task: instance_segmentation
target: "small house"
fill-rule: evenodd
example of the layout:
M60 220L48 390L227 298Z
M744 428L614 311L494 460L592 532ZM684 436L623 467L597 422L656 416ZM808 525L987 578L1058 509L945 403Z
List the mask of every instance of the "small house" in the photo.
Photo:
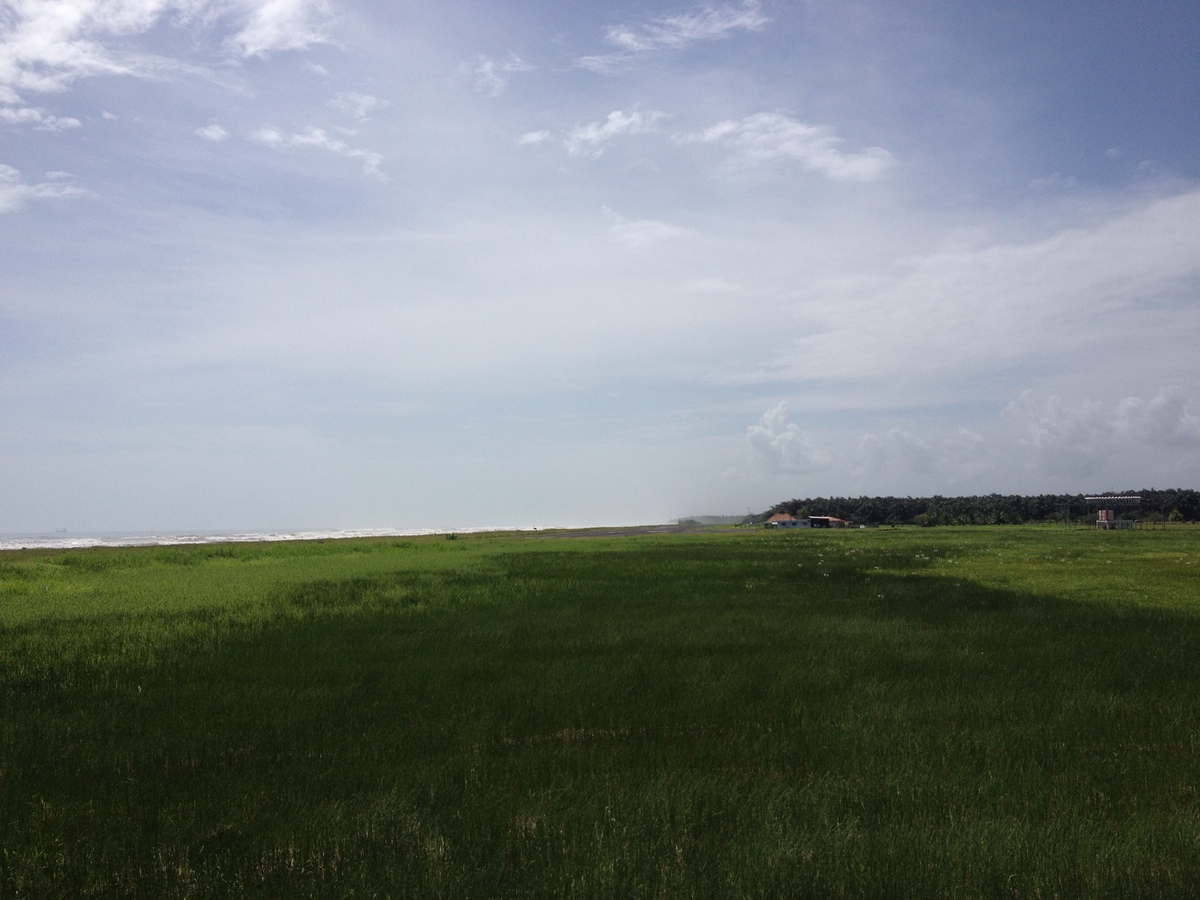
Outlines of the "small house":
M850 523L843 519L831 516L810 516L809 519L812 528L846 528Z
M810 522L806 519L799 519L787 513L777 513L766 520L765 524L769 527L776 528L801 528L810 527Z

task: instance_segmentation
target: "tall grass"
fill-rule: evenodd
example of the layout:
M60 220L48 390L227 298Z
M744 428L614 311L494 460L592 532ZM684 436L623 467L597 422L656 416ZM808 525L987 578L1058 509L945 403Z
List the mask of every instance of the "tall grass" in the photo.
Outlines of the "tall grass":
M1200 531L1107 533L992 528L783 534L756 532L586 540L499 537L5 554L0 569L0 888L5 896L813 896L900 897L1187 896L1200 881Z

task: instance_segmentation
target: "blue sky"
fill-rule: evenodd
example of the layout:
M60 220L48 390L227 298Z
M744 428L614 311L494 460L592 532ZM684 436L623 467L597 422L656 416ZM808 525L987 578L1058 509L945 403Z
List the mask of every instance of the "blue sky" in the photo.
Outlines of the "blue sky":
M1024 493L1199 485L1200 474L1200 13L1193 2L713 2L358 2L327 0L0 0L0 531L519 526L651 522L697 513L740 513L799 495Z

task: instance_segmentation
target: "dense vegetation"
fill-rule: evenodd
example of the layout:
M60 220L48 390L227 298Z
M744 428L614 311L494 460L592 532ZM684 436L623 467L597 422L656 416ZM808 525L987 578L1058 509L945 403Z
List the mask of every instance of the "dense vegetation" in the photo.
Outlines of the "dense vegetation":
M761 515L763 519L777 513L835 516L858 524L877 525L909 524L926 525L987 525L1060 522L1095 522L1097 505L1085 503L1085 495L1043 495L1029 496L992 494L983 496L910 498L884 497L843 497L794 499L777 504ZM1175 522L1200 522L1200 491L1180 489L1162 490L1145 489L1116 493L1135 494L1142 496L1141 506L1121 508L1121 514L1146 523Z
M1190 897L1200 876L1200 528L1108 533L1040 527L771 533L750 530L614 539L500 536L0 554L0 896L788 897Z

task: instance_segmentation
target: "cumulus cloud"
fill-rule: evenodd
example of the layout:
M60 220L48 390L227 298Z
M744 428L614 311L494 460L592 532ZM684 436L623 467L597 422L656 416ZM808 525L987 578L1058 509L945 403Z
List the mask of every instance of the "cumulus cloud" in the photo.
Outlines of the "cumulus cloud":
M564 145L571 155L600 155L607 144L617 136L643 134L653 131L655 123L663 117L663 113L652 111L631 111L614 110L608 114L605 120L576 125L565 137Z
M268 126L250 133L251 140L272 147L311 147L328 151L361 162L364 173L387 181L386 177L379 168L384 156L378 153L354 147L339 139L331 137L324 129L312 127L303 132L287 134L274 127Z
M0 214L15 212L20 209L31 199L48 198L63 198L84 195L86 191L57 181L34 184L26 183L16 168L0 163ZM64 173L52 173L57 176Z
M609 53L581 57L576 63L582 67L601 72L612 70L653 52L683 49L692 43L725 39L740 31L756 31L765 26L769 20L761 12L758 0L749 0L737 6L727 5L709 6L676 15L652 19L646 22L630 25L625 24L612 26L606 31L606 41L618 49Z
M81 123L76 118L54 116L39 108L12 106L0 106L0 122L11 125L29 125L38 130L55 132L59 132L79 127Z
M536 68L525 61L516 53L510 52L505 59L499 60L481 54L473 63L459 66L458 75L466 75L472 78L475 91L489 97L498 97L507 89L511 74L532 71Z
M1047 491L1092 490L1098 483L1147 483L1139 479L1194 473L1195 454L1200 445L1200 416L1184 390L1172 386L1159 389L1148 399L1132 395L1118 402L1024 392L995 414L963 428L931 427L918 418L864 434L843 429L823 430L803 429L791 419L786 402L772 406L745 434L753 453L753 469L764 475L820 475L825 482L841 483L842 489L866 493L990 493L1004 483L1023 482Z
M1006 415L1017 422L1022 432L1022 442L1035 452L1033 466L1053 474L1071 477L1085 477L1098 470L1109 457L1127 452L1132 445L1150 448L1200 448L1200 419L1191 409L1181 389L1171 386L1163 388L1150 400L1130 396L1114 405L1088 399L1070 403L1055 395L1039 401L1028 390L1007 406Z
M685 234L686 230L661 221L645 219L633 220L623 217L606 208L602 211L610 221L613 237L618 243L631 250L640 251L666 240Z
M1034 451L1035 459L1028 465L1057 476L1078 479L1093 474L1101 464L1114 434L1113 413L1097 401L1085 401L1070 405L1057 396L1051 396L1039 403L1027 390L1005 410L1023 426L1023 442Z
M225 141L229 135L227 130L218 124L213 123L207 126L196 129L195 134L205 140L215 143L219 143Z
M882 147L872 147L858 153L846 153L839 148L843 141L829 126L804 123L783 113L756 113L739 121L725 120L700 132L677 138L682 143L710 144L727 147L735 152L729 163L734 168L750 168L782 162L797 162L806 169L819 172L835 179L853 181L874 181L895 164L893 155Z
M1136 397L1129 397L1118 404L1115 415L1116 427L1118 431L1146 444L1163 446L1191 448L1200 447L1200 418L1190 409L1183 391L1174 385L1162 389L1153 399L1147 401Z
M951 432L915 433L907 428L894 427L881 434L869 433L859 438L856 455L848 454L854 479L861 484L897 483L908 484L918 483L928 485L935 491L951 486L978 483L980 478L995 469L994 460L990 457L988 441L977 432L961 427Z
M792 473L813 472L826 469L832 464L832 456L826 451L817 447L794 422L788 422L788 404L784 400L766 411L755 425L748 426L746 438L758 462L774 473Z

